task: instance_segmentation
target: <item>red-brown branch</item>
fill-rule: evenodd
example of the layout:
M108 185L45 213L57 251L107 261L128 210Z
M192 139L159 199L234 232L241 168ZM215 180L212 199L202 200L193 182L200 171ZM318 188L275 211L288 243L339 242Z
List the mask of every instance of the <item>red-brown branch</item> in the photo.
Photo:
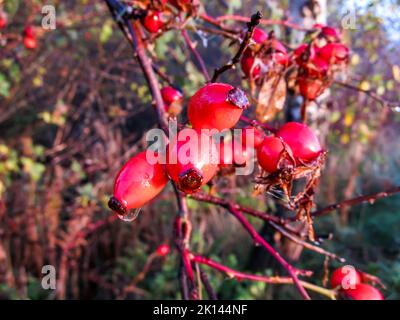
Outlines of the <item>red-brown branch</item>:
M227 210L228 209L232 214L242 225L252 238L256 245L261 245L265 250L271 254L274 258L288 273L293 280L294 285L295 285L302 297L306 300L311 300L308 294L300 282L298 278L297 274L305 274L302 271L295 268L291 265L284 259L281 256L272 246L263 239L249 222L245 218L241 212L232 206L228 206Z
M251 39L252 39L255 27L259 24L261 17L262 19L262 14L258 11L257 13L252 15L252 16L249 20L247 27L248 28L244 38L237 52L230 62L215 70L214 74L211 80L212 83L216 82L219 76L226 71L233 68L240 61L243 54L249 44Z
M285 27L294 29L302 31L310 31L310 29L308 29L294 23L292 23L286 20L277 20L265 19L261 19L259 24L266 25L280 25ZM216 22L221 22L229 20L237 21L246 23L250 21L251 20L247 17L242 16L238 15L225 15L214 18Z
M351 206L367 202L371 203L374 202L379 199L384 198L389 196L400 192L400 186L398 186L393 189L379 192L367 195L357 197L350 199L344 200L338 203L332 204L324 208L318 210L312 213L312 216L316 217L317 216L321 216L326 214L337 209L339 209L346 206Z
M206 67L204 61L199 53L194 46L188 34L186 29L182 29L181 32L186 44L192 53L195 58L204 77L207 83L208 82L210 81L210 77Z

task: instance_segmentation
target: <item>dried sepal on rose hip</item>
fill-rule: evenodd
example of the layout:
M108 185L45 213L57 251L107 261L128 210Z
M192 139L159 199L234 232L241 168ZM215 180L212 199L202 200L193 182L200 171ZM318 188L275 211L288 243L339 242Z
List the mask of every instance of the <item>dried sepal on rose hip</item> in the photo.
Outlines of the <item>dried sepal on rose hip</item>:
M166 169L170 178L177 184L178 189L189 194L198 191L204 185L214 177L218 169L219 157L218 151L212 137L207 134L202 134L198 131L187 129L183 129L173 138L167 148L167 160Z
M262 169L269 173L273 173L276 172L280 169L289 165L293 166L294 164L292 152L290 148L281 138L273 136L265 137L261 145L257 149L257 158L258 162Z
M272 64L276 64L284 66L288 66L289 58L285 46L273 36L273 32L269 35L259 28L255 28L252 39L253 41L249 47L245 51L241 59L241 66L243 71L246 76L255 79L262 75Z
M245 93L240 89L224 83L212 83L206 85L196 92L190 99L188 107L188 118L194 129L215 129L219 131L232 128L239 120L244 110L249 106L249 102Z
M148 150L140 153L131 158L120 170L115 180L113 197L111 197L108 204L111 209L116 212L119 216L123 216L127 215L129 210L141 208L142 206L155 197L163 190L169 180L163 164L157 163L152 164L147 157L147 153L152 153L152 151ZM154 153L151 158L155 157Z

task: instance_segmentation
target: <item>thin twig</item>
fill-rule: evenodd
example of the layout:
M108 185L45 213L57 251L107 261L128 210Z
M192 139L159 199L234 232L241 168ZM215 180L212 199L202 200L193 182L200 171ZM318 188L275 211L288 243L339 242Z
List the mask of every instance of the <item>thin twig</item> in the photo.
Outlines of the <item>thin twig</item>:
M392 108L400 108L400 103L398 100L397 102L393 101L389 101L381 97L376 93L370 90L365 90L353 85L346 83L338 81L334 81L333 84L344 87L348 89L360 92L365 94L381 104L382 106Z
M188 34L186 29L182 29L181 32L186 44L196 59L199 65L200 70L202 73L207 83L208 82L210 81L210 77L206 67L204 61L201 56L196 49L192 43L190 38Z
M253 36L254 30L255 28L259 23L262 17L261 11L260 13L259 11L255 14L253 14L250 20L247 25L247 31L243 40L237 52L230 62L229 62L223 66L215 70L214 74L211 81L212 83L216 82L219 76L226 71L233 68L235 64L239 63L244 52L248 46Z
M312 213L313 217L325 215L326 214L337 209L339 209L346 206L351 206L362 203L367 202L372 203L379 199L387 197L400 192L400 186L390 190L384 191L383 191L367 195L357 197L350 199L344 200L338 203L332 204L324 208L318 210Z
M246 273L235 270L219 263L209 258L196 254L191 253L191 259L196 263L203 264L218 271L225 273L229 277L238 280L246 279L251 281L255 281L262 282L270 284L292 284L294 283L292 278L288 277L270 276L271 277ZM312 291L314 291L326 296L331 299L335 299L335 294L334 290L329 290L307 282L299 280L300 284L304 287Z
M294 29L302 31L310 31L310 29L308 29L294 23L292 23L286 20L277 20L265 19L261 19L259 24L266 25L280 25L285 27ZM243 16L235 15L224 15L216 18L215 19L220 22L228 20L230 20L242 22L248 22L251 20L248 18Z

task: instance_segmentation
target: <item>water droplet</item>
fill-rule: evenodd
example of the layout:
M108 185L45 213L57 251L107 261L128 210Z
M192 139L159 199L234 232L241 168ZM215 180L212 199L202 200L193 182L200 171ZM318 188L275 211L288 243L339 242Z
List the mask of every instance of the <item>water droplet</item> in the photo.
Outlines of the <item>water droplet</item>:
M397 107L393 107L392 110L395 112L400 112L400 106L395 106Z
M136 209L130 209L126 215L118 215L118 218L122 220L123 221L127 222L131 222L137 219L142 209L140 208Z

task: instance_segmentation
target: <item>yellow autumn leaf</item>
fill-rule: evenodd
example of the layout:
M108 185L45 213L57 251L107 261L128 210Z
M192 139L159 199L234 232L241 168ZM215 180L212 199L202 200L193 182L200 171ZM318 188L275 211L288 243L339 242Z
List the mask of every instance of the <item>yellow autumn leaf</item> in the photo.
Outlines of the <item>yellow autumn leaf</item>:
M7 156L9 153L9 149L6 145L2 144L0 144L0 154L5 155Z
M354 117L353 114L348 113L345 115L344 122L345 126L351 126L351 125L353 122Z
M366 91L370 89L370 85L369 82L364 80L365 81L362 81L359 87L361 90L365 90Z
M383 95L385 91L385 87L383 86L379 86L377 89L377 94L379 95Z
M350 136L346 133L342 135L341 134L341 139L340 137L341 143L346 144L348 144L350 140Z
M356 65L359 64L360 60L360 56L357 54L353 54L355 55L352 55L351 59L351 63L352 65Z
M387 80L386 86L387 90L393 90L394 86L394 82L393 80L389 80L388 82Z
M398 82L400 82L400 67L397 65L393 65L392 70L393 75L394 79Z
M0 179L0 198L5 190L5 187L2 181Z
M41 87L43 85L43 81L41 76L37 76L33 78L32 82L34 87Z

